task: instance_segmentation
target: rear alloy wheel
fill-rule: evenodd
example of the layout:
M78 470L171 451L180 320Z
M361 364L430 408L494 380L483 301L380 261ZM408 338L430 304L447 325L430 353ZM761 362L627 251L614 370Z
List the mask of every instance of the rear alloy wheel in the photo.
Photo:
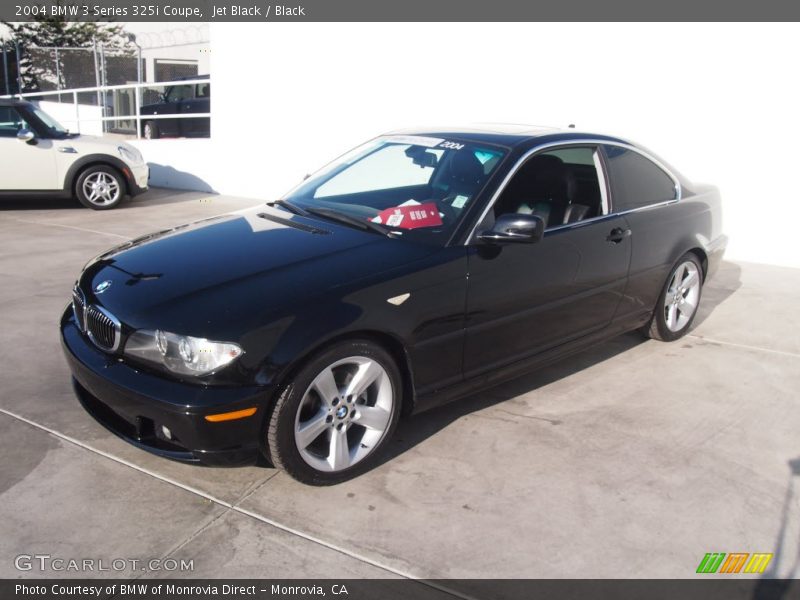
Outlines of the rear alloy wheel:
M270 417L267 438L268 452L274 464L298 480L316 485L327 485L348 479L367 470L391 435L398 420L401 385L400 374L390 355L379 346L365 341L339 343L314 359L302 369L281 395Z
M81 174L76 183L76 194L79 200L84 206L96 210L106 210L114 208L120 204L125 194L125 183L118 171L112 167L100 165L88 169Z
M703 280L703 273L702 268L695 254L688 253L680 259L668 278L649 326L646 332L649 337L663 341L674 341L687 333L696 314L701 296Z

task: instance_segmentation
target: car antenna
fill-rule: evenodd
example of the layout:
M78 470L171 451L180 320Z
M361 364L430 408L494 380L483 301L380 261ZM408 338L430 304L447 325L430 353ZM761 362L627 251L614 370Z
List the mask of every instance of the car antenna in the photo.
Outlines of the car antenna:
M573 123L568 125L568 128L575 129L575 124Z

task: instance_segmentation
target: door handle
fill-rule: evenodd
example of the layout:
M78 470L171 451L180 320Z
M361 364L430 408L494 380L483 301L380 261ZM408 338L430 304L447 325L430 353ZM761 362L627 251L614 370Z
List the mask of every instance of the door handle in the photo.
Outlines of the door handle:
M606 238L607 241L611 243L618 244L631 235L631 229L616 228L612 229L608 236Z

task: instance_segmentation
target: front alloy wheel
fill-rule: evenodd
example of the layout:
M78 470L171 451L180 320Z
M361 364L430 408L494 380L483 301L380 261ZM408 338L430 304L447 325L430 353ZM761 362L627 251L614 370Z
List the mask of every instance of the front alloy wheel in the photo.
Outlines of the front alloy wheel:
M268 452L273 463L300 481L320 485L335 483L364 472L390 436L397 422L401 384L399 373L390 355L372 342L359 341L338 344L311 361L295 378L279 398L270 418L267 438Z
M108 210L119 205L125 194L124 180L117 170L109 166L102 165L89 168L80 175L76 184L76 194L79 200L84 206L97 210Z

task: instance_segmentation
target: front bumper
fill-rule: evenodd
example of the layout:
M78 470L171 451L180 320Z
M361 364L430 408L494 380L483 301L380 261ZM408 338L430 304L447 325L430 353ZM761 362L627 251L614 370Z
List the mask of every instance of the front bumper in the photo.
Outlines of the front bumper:
M149 167L145 162L144 164L133 166L129 166L132 175L129 182L130 192L132 196L134 196L144 192L148 189L149 181Z
M122 361L119 356L101 351L79 331L72 314L71 308L67 307L60 324L62 345L72 376L74 390L84 408L102 425L129 443L155 454L178 461L220 466L253 464L259 456L259 443L266 406L272 390L266 386L219 387L191 385L142 371ZM258 406L255 414L247 418L213 423L204 419L208 415L239 410ZM169 439L163 434L163 426L172 433Z

